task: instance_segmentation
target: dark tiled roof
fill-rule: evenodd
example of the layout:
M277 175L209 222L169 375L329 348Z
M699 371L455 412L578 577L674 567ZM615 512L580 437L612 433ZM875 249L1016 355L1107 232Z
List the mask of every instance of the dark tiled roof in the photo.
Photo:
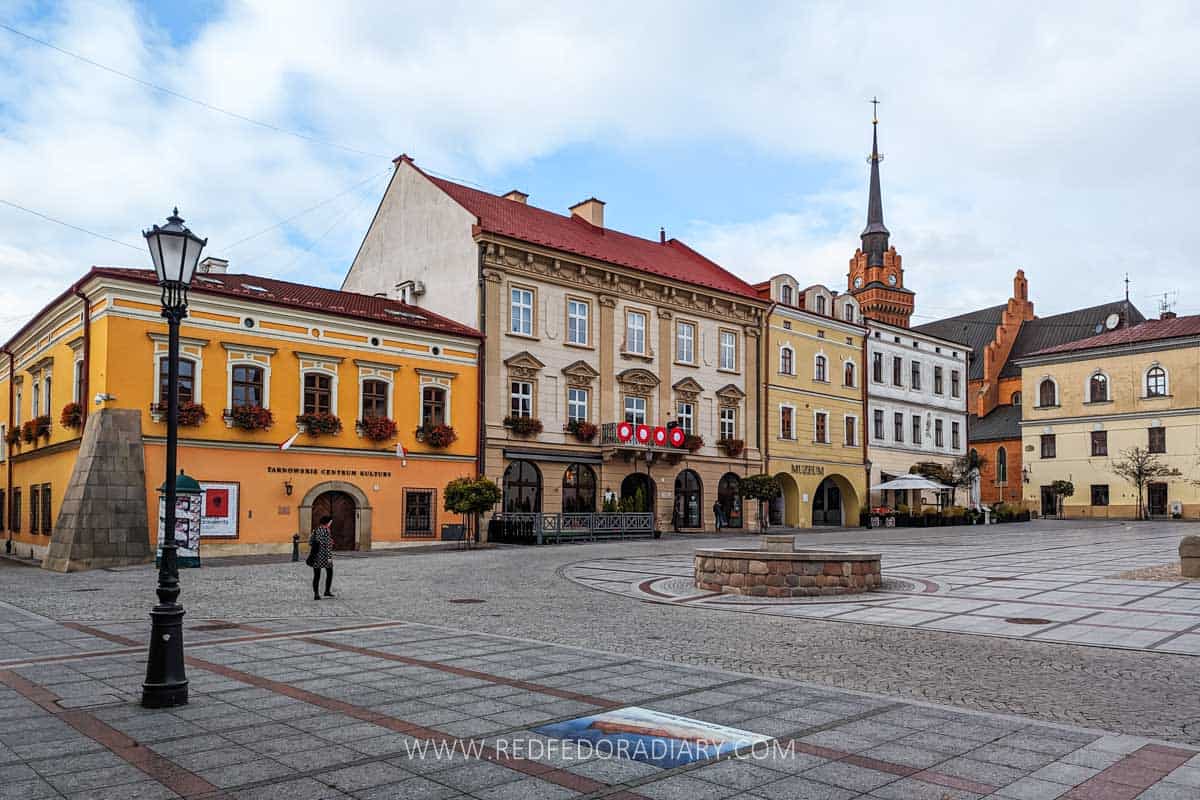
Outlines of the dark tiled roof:
M421 308L385 298L294 283L262 276L230 273L197 273L190 292L232 297L302 310L382 323L391 326L477 338L482 338L476 330ZM112 267L94 267L87 277L100 275L153 284L157 282L153 270Z
M982 418L970 414L967 424L968 442L974 442L1020 439L1021 435L1019 423L1021 419L1021 410L1019 406L1001 405Z
M968 380L981 380L983 376L983 351L994 338L996 327L1000 324L1006 305L1000 305L913 327L915 331L937 337L963 343L973 350L968 371Z
M1127 304L1122 300L1025 322L1018 334L1007 362L1000 372L1000 377L1019 377L1020 369L1014 365L1013 360L1049 348L1059 346L1095 335L1098 325L1102 331L1106 318L1111 314L1122 314ZM1144 321L1142 314L1131 303L1129 307L1129 324L1136 325Z
M1155 341L1200 335L1200 315L1194 315L1165 320L1151 319L1129 327L1121 328L1094 336L1032 352L1027 355L1038 355L1091 349L1115 345Z

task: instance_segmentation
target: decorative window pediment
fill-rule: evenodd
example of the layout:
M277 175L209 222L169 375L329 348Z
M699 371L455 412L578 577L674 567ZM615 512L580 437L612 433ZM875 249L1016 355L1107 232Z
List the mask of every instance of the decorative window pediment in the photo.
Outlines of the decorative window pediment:
M714 392L721 404L728 405L735 405L741 402L746 396L743 390L734 384L729 384Z
M544 363L527 351L522 351L505 359L503 363L507 366L511 377L530 378L536 377L537 373L545 367Z
M703 390L703 387L694 379L690 377L686 377L674 383L672 387L679 399L684 401L695 402Z
M561 372L566 376L568 385L575 387L587 387L591 385L600 374L597 370L584 360L578 360L562 368Z
M659 377L651 371L640 368L632 368L623 371L617 375L617 381L627 392L638 394L648 394L661 383Z

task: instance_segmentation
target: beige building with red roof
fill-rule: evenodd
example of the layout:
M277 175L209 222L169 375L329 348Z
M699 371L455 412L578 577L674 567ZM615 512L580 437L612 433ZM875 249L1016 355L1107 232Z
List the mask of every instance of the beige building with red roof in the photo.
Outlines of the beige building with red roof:
M429 175L403 155L345 281L344 289L399 298L483 331L481 429L484 472L503 487L502 513L594 512L615 503L653 513L659 529L713 530L719 506L723 521L733 527L751 526L735 490L740 477L761 472L759 418L759 335L767 305L750 285L674 238L643 239L604 226L604 203L591 197L562 214L534 207L525 193L492 194ZM621 422L658 428L673 423L687 431L686 448L622 440Z
M1138 514L1139 488L1113 470L1136 448L1162 466L1166 472L1150 477L1140 492L1143 511L1151 517L1200 518L1200 488L1195 481L1200 475L1200 316L1178 317L1170 315L1039 350L1015 361L1021 372L1021 390L1025 399L1020 423L1025 463L1022 478L1025 502L1046 516L1135 518ZM1059 504L1052 487L1055 481L1071 481L1075 492Z

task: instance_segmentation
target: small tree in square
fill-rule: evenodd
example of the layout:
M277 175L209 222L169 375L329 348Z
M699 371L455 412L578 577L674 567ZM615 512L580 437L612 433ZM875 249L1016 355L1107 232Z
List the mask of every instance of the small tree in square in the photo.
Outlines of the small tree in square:
M444 510L462 515L467 523L469 532L476 535L478 528L478 515L491 510L501 499L502 493L496 483L483 475L472 478L465 477L454 479L444 488ZM473 539L478 542L477 536Z
M1140 520L1148 517L1144 505L1144 496L1147 485L1159 478L1176 477L1183 475L1178 469L1168 466L1155 454L1144 448L1136 446L1122 451L1120 460L1112 462L1112 471L1135 487L1137 494L1137 507L1136 518Z
M1060 518L1063 513L1064 498L1073 496L1075 492L1075 488L1072 482L1067 480L1054 480L1051 485L1051 490L1055 497L1055 505L1056 513Z
M763 504L779 497L782 493L782 489L778 480L773 476L764 474L743 477L739 482L738 493L742 498L757 500L759 505L759 513L760 531L764 531L766 518L763 512Z

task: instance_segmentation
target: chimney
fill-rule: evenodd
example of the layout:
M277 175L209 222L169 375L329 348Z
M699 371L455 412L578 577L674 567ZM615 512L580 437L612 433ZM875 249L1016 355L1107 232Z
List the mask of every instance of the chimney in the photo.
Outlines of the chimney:
M660 227L660 243L665 244L666 240L665 227Z
M1176 319L1177 315L1174 311L1165 310L1160 313L1160 320L1169 320Z
M226 274L228 267L228 260L214 257L205 257L198 263L198 272L205 274Z
M578 217L596 227L600 228L604 228L604 202L592 197L570 207L569 210L573 216Z
M527 204L527 200L530 195L515 189L503 195L503 199L509 200L523 204Z

